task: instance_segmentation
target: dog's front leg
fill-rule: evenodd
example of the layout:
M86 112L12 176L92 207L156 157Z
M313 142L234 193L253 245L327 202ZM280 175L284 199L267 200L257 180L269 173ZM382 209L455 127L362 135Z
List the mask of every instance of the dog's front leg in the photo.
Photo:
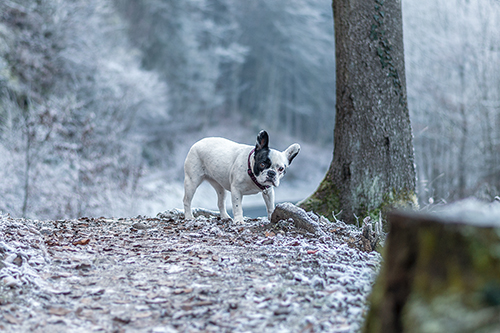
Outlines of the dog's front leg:
M234 222L240 223L244 222L243 216L242 203L242 196L241 191L238 190L233 187L231 190L232 206L233 210Z
M271 216L274 210L274 188L272 187L263 191L262 193L265 203L268 215L268 219L271 220Z

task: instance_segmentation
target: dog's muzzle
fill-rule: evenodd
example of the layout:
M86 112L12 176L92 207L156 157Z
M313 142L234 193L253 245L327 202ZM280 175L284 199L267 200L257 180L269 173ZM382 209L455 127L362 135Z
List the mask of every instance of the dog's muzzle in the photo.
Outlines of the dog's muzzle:
M270 182L272 185L276 187L276 177L277 175L275 171L273 170L269 170L267 173L267 175L266 182Z

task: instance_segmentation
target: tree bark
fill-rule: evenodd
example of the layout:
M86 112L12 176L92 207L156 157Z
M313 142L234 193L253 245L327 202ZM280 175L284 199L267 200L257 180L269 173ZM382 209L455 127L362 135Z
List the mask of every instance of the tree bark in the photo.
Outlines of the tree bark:
M333 211L343 211L341 217L345 222L356 223L355 215L361 218L368 215L377 218L380 211L394 205L416 205L415 185L416 179L411 127L408 108L405 76L401 2L380 0L333 0L333 6L336 50L336 95L337 99L334 138L334 156L330 167L324 179L315 193L310 197L299 204L303 209L315 211L329 217Z

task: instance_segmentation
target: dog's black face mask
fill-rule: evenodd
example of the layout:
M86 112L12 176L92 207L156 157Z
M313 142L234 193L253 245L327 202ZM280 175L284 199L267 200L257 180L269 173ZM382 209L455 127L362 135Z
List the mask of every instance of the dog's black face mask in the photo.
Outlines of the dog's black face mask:
M270 150L269 145L269 137L266 131L261 131L257 137L257 141L254 154L255 162L253 167L253 171L256 176L260 176L261 172L271 167L271 160L269 157Z

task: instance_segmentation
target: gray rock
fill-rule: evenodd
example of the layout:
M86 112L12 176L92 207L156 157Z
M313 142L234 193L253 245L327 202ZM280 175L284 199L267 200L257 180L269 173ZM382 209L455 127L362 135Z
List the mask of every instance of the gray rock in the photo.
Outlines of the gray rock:
M315 220L311 218L310 214L301 208L296 206L291 203L282 203L277 205L271 217L271 223L276 225L279 222L285 220L292 219L296 228L300 228L305 230L319 237L322 236L326 236L325 232L321 228L318 222L319 219Z

